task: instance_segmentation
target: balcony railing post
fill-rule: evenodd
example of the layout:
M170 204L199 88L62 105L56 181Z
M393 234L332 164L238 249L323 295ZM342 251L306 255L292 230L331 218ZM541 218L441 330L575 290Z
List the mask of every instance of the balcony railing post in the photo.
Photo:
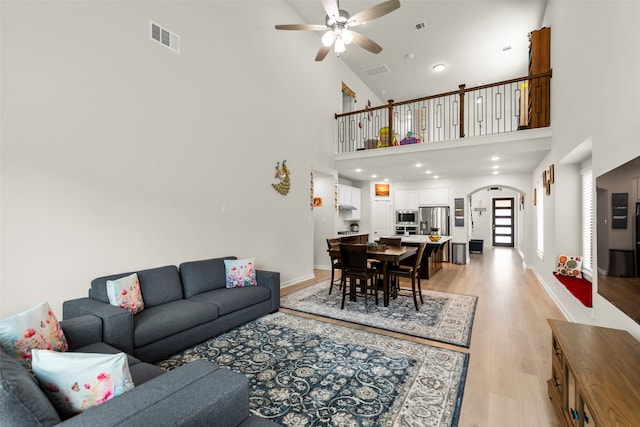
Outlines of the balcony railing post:
M388 146L392 146L394 132L393 127L393 108L394 99L389 99L388 102Z
M460 138L464 138L465 136L464 126L465 126L464 112L465 94L465 89L466 85L465 84L461 84L460 86L459 84L459 95L460 99L459 106L459 112L460 122L459 120L460 125L459 134Z

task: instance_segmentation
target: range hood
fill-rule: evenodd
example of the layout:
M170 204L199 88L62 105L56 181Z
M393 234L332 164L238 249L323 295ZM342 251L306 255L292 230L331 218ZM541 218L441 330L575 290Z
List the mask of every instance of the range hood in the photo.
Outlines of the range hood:
M357 208L355 206L351 205L339 205L339 210L344 211L348 211L357 210Z

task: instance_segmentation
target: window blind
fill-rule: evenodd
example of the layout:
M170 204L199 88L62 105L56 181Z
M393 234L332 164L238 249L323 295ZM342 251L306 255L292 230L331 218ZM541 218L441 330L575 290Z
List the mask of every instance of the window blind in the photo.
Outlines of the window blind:
M593 268L592 254L593 248L593 176L592 169L586 169L581 172L582 176L582 241L583 269L592 272Z

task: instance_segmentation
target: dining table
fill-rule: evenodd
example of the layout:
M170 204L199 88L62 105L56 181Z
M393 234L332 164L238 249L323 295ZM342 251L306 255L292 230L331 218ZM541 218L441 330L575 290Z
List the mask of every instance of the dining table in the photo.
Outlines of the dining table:
M386 245L371 245L367 244L367 258L382 262L383 272L383 302L385 307L389 306L390 293L389 265L397 264L401 261L414 255L417 253L417 247L407 246L393 247ZM330 257L340 257L340 250L338 245L328 250Z

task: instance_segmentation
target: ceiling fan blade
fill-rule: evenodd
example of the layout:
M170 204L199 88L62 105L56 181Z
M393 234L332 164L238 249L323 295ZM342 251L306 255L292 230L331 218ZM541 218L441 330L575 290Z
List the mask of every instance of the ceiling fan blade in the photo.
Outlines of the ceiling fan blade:
M362 48L371 52L377 54L382 51L382 47L375 42L369 38L355 31L351 30L353 37L353 42Z
M321 61L326 57L330 50L330 46L328 47L322 45L318 51L316 56L315 61Z
M314 31L325 31L328 29L326 25L306 24L287 24L283 25L275 25L276 30L293 30Z
M385 15L399 8L400 4L399 0L388 0L390 1L383 2L357 13L353 16L347 21L347 25L350 27L362 24Z
M339 9L338 5L337 0L322 0L322 4L328 16L331 17L331 16L338 17L339 15Z

